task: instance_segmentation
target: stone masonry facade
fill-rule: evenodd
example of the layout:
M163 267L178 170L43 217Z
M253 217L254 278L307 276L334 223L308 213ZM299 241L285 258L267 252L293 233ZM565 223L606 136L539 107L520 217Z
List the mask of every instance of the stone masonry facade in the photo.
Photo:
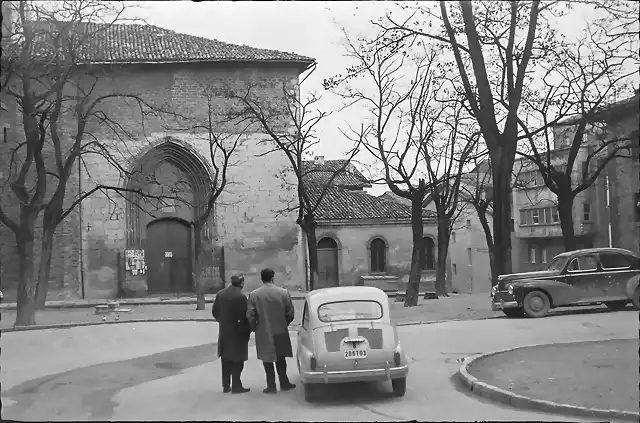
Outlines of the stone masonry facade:
M213 252L218 247L225 246L224 267L227 275L237 272L245 273L247 289L259 286L259 271L266 266L274 267L280 281L293 285L304 285L304 269L301 238L293 216L277 214L287 204L287 192L280 189L282 185L280 170L288 164L286 156L276 153L259 156L266 151L273 148L262 131L255 127L243 132L241 145L228 174L229 184L214 211L212 236L205 250ZM116 258L127 248L126 201L119 195L95 193L74 210L59 227L56 233L50 280L50 300L73 298L113 298L117 293L118 279L127 278ZM215 93L213 108L216 116L223 116L232 105L223 94L229 90L240 90L253 83L259 97L270 102L277 101L282 92L282 82L297 85L299 69L293 65L253 64L158 64L125 66L114 69L101 83L100 92L136 92L152 103L169 105L184 115L203 118L208 108L203 93L206 88ZM111 153L124 168L132 169L142 154L168 140L197 156L208 171L212 172L208 140L200 136L173 128L169 120L148 116L143 119L137 107L121 102L112 102L103 106L102 110L134 137L121 140L103 126L92 125L90 133L110 148ZM127 182L121 172L97 153L83 156L83 164L74 168L65 199L67 207L80 192L85 192L97 184L125 187ZM2 265L2 289L8 299L17 282L15 240L8 228L0 226ZM20 142L21 129L19 115L2 111L2 119L10 122L10 142L1 145L1 169L8 169L8 152ZM209 284L217 287L221 286L220 265L212 262L201 271ZM14 220L19 215L6 186L2 195L3 205ZM220 124L219 130L222 135L238 134L242 129L237 125ZM39 235L36 241L36 267L39 260ZM6 170L0 181L5 186L9 176ZM70 121L69 134L74 133Z

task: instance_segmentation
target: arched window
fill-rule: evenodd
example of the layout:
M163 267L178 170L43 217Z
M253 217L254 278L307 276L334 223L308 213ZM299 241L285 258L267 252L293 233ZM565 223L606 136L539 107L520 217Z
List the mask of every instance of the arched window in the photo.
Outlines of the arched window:
M375 238L370 245L370 268L371 273L381 273L386 272L386 245L385 241L379 238Z
M337 249L338 247L337 243L336 242L333 238L329 237L323 237L318 243L318 248L321 249Z
M422 245L423 249L422 253L420 256L420 264L421 270L431 270L435 269L435 247L433 239L429 237L424 237Z

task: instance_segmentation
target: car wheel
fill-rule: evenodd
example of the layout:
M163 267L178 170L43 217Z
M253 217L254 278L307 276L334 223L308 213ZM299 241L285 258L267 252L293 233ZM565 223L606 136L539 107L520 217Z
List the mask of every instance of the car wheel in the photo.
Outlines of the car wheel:
M550 300L548 295L543 292L538 290L534 290L526 294L523 302L524 307L524 311L527 316L537 318L545 316L548 312L550 308Z
M502 310L505 315L509 318L519 318L524 316L524 312L523 308L510 308L508 309L504 309Z
M637 286L635 290L632 297L632 302L635 308L639 310L640 310L640 286Z
M406 392L406 378L400 378L398 379L393 379L392 381L392 385L393 391L396 396L404 396Z
M316 400L317 400L318 396L319 386L316 384L304 384L304 392L305 400L308 402L312 402Z
M625 308L628 302L629 301L614 301L610 302L606 302L604 303L606 307L612 311L617 311L621 310Z

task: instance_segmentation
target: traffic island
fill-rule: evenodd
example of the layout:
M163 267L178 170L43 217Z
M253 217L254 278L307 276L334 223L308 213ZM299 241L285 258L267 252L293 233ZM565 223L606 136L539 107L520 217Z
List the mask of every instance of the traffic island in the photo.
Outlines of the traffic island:
M466 388L477 395L516 407L576 416L631 420L637 421L640 417L639 408L640 395L638 390L639 338L559 344L526 346L473 357L465 362L459 372L459 377Z

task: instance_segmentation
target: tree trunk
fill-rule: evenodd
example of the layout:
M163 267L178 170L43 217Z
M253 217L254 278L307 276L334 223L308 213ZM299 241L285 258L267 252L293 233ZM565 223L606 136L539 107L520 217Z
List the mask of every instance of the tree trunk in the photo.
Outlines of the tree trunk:
M577 249L576 237L574 232L573 211L573 196L566 194L562 195L558 195L558 210L564 245L565 251L572 251Z
M55 226L45 224L42 235L42 244L40 258L35 301L36 309L40 310L44 309L48 292L49 279L51 267L53 244L55 230Z
M435 289L436 296L448 296L446 292L446 261L448 252L450 229L449 224L449 220L445 218L439 218L437 232L437 257L436 274Z
M496 270L493 239L489 223L486 214L486 208L476 207L476 211L479 219L481 223L485 235L487 246L489 256L491 276L491 287L497 285L498 281L497 282L498 275Z
M511 197L512 193L511 184L511 175L514 160L507 158L503 151L491 156L492 172L494 213L493 220L494 254L494 258L495 270L497 275L512 273L511 248Z
M205 298L205 281L201 277L200 266L201 268L202 246L202 225L197 224L194 225L195 243L194 245L195 259L193 274L194 283L196 291L196 310L205 310L206 301Z
M413 243L411 265L409 280L407 286L405 296L404 306L407 307L417 306L418 302L420 282L421 278L420 255L422 251L423 235L423 222L422 213L423 211L422 204L424 196L424 190L411 192L411 216L412 238Z
M33 274L34 260L34 250L33 229L29 228L25 230L22 227L23 234L16 236L18 246L19 260L19 277L17 295L17 312L15 326L28 326L35 325L35 320L36 304L35 300L36 288L36 281Z
M309 291L315 290L315 284L318 278L318 260L317 239L314 226L310 228L307 228L306 235L308 249L309 255Z

